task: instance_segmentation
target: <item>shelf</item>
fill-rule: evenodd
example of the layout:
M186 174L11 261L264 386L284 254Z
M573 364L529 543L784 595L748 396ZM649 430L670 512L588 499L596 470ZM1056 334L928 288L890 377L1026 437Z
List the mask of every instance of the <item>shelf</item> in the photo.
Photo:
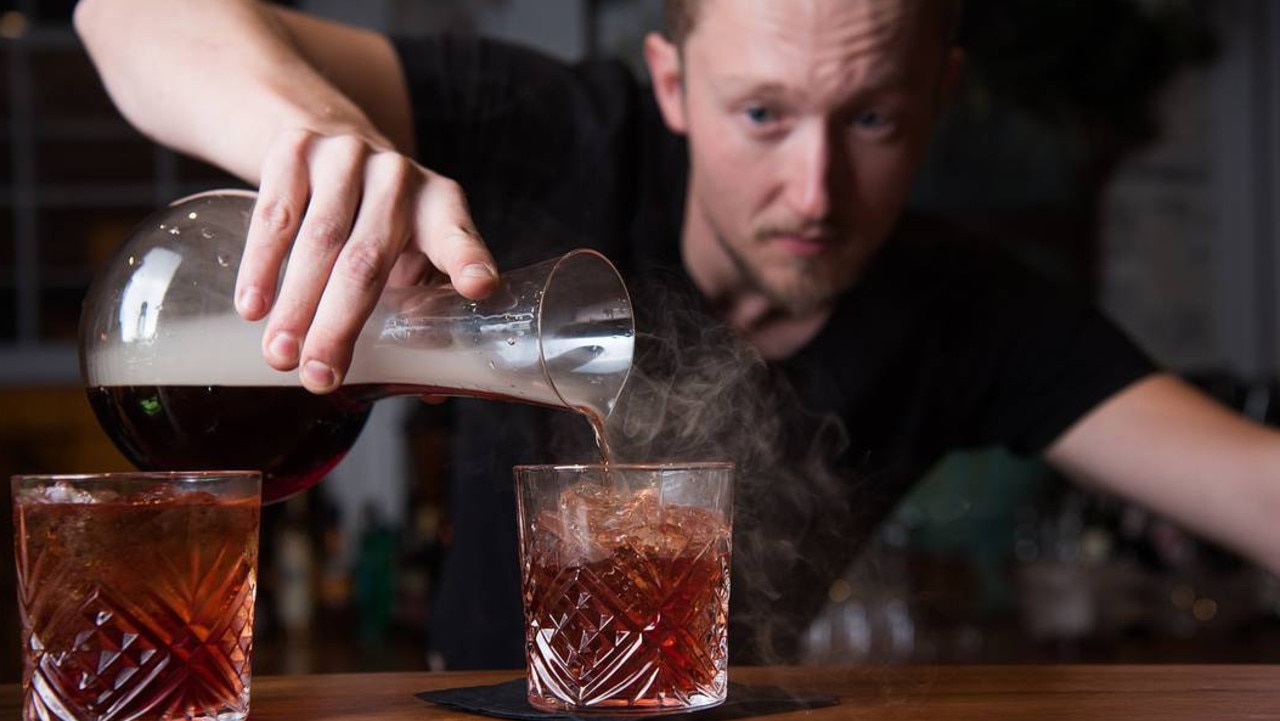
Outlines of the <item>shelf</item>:
M36 138L41 141L90 141L113 140L133 140L151 142L121 118L58 118L43 118L35 129ZM0 136L8 138L12 142L18 142L26 139L14 137L13 125L4 122L0 127Z
M16 189L11 186L0 186L0 208L10 208L16 205L52 208L96 207L102 208L123 207L158 207L180 197L211 189L218 186L210 183L179 183L172 186L173 192L169 194L164 185L158 183L141 182L104 185L86 183L78 184L37 186L33 189ZM15 203L15 194L21 196Z
M29 29L19 38L5 39L0 45L8 52L36 49L40 50L53 49L77 49L81 47L79 39L70 27L47 27L37 26Z
M0 345L0 387L30 385L61 385L81 383L77 350L73 343L42 343L29 345L11 344Z
M32 136L38 141L46 142L71 141L134 140L147 141L146 136L132 128L123 118L42 118L33 130ZM27 142L27 136L15 137L14 123L0 122L0 137L6 142Z
M95 271L91 268L42 268L39 273L39 286L41 290L70 290L86 288L92 280ZM0 266L0 291L7 291L16 290L18 286L16 279L16 269L11 266Z

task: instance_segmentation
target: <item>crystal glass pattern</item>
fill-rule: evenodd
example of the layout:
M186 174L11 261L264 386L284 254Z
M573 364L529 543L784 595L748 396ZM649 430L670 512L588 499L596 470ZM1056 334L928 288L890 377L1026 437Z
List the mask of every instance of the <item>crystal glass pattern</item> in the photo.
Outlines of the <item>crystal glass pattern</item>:
M521 467L515 470L519 487L523 586L530 704L542 709L629 714L680 711L713 706L723 701L727 686L727 621L729 592L732 466L724 463L675 466L601 466Z
M24 719L68 721L132 719L232 721L248 717L260 500L260 475L254 472L222 474L120 474L68 477L15 477L13 482L20 617L24 650Z

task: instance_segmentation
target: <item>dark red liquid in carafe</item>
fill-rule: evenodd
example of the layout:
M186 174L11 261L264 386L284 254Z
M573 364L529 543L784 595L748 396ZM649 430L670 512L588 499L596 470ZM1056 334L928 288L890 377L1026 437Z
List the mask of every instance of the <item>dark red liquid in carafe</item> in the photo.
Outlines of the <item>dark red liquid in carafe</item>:
M371 410L376 387L354 385L326 395L316 395L299 386L171 386L119 385L88 388L89 400L102 427L125 456L142 470L260 470L263 474L263 502L277 501L314 485L342 459L355 442Z

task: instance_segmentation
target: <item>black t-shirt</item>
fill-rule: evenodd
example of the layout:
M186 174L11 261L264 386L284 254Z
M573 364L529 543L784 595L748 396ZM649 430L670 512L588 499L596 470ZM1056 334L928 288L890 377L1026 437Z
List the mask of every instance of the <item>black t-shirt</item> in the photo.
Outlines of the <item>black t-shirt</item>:
M1019 265L999 250L925 218L906 215L855 287L842 297L828 322L811 342L787 361L763 364L709 314L682 267L678 252L687 174L686 145L664 128L649 90L614 60L564 65L530 51L486 41L446 38L395 41L408 80L421 163L462 183L479 229L503 268L519 267L581 246L599 249L618 265L632 293L639 329L637 368L622 410L632 421L630 460L727 459L737 463L730 651L736 662L785 660L795 654L799 631L820 609L832 580L842 573L866 537L919 478L948 450L999 445L1027 455L1042 450L1088 410L1153 368L1148 359L1090 305ZM518 667L524 662L512 465L568 461L592 450L585 422L569 413L458 398L454 401L450 508L455 534L430 612L430 643L451 668Z

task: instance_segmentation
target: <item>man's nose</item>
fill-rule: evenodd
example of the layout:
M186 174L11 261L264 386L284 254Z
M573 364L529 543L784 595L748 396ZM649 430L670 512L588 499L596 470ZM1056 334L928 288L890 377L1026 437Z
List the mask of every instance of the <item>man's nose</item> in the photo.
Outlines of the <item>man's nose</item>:
M834 145L829 130L823 123L814 122L793 135L788 161L785 198L791 210L806 221L815 221L825 218L830 211L830 203Z

